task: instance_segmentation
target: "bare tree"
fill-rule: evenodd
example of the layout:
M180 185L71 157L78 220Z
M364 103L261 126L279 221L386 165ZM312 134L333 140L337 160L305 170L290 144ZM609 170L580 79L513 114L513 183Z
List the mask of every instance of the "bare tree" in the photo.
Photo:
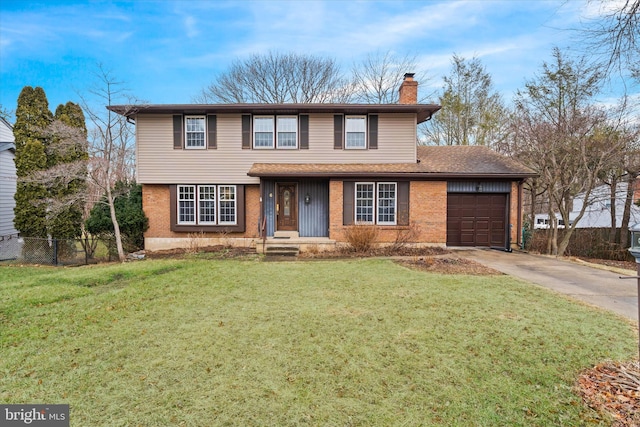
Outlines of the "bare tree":
M619 162L620 140L609 129L618 126L605 109L596 105L594 100L602 75L597 69L587 65L585 60L575 61L565 59L557 47L553 52L554 63L544 63L542 72L536 79L529 81L524 91L519 91L516 97L515 130L512 151L529 166L537 171L546 188L551 228L550 253L563 256L573 232L589 205L592 190L600 183L599 178L603 172L610 169L612 163ZM573 200L577 194L583 195L585 202L575 218L570 218ZM557 210L565 224L565 232L558 242L558 227L555 214Z
M640 80L640 0L624 0L620 2L613 2L609 0L589 0L589 4L597 4L602 14L596 18L585 22L580 35L586 40L586 47L590 55L598 57L605 66L606 71L616 70L621 71L625 69L630 70L637 80Z
M444 77L444 85L438 101L442 106L441 112L428 122L424 130L424 141L430 145L492 145L497 144L505 138L508 127L508 113L498 92L494 90L490 75L477 57L467 60L454 54L452 61L452 66L450 75Z
M356 102L371 104L394 104L398 102L398 90L403 79L405 73L411 72L416 74L416 80L422 83L427 82L427 73L419 68L415 56L406 55L401 56L388 51L383 53L379 51L374 54L370 54L359 63L355 64L352 69L353 88L354 92L353 99ZM419 101L427 99L423 96Z
M291 53L285 54L271 52L266 54L255 54L245 60L235 60L229 70L217 76L210 85L194 98L194 102L207 104L208 103L318 103L347 102L351 97L352 89L347 79L343 75L335 60L309 55Z
M119 181L129 182L133 177L133 161L132 157L134 141L132 125L127 122L127 115L119 115L107 108L98 110L92 107L88 99L82 97L83 108L93 126L89 132L89 157L88 174L90 181L100 196L104 195L109 208L119 260L123 261L125 257L119 225L116 215L114 202L117 195L114 190L115 184ZM131 113L136 102L131 102L121 82L100 64L96 73L97 85L88 91L103 107L108 107L119 101L124 100L126 105L131 105Z

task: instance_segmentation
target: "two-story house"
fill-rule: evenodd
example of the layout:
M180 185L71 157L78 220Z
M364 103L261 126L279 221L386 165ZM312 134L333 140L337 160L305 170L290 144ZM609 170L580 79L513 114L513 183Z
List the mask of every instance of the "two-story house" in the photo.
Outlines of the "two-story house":
M485 147L417 147L417 125L430 119L441 107L430 104L417 104L417 82L408 73L399 91L399 104L256 104L111 106L111 110L136 121L137 181L143 185L143 208L149 219L149 228L145 235L145 247L151 250L186 247L196 236L203 239L202 244L214 244L219 240L240 245L253 245L261 236L270 239L294 239L302 245L314 245L320 249L345 241L345 229L353 224L366 223L379 227L380 242L393 242L403 230L414 229L416 244L486 246L508 248L518 242L521 219L521 182L534 174L531 170Z

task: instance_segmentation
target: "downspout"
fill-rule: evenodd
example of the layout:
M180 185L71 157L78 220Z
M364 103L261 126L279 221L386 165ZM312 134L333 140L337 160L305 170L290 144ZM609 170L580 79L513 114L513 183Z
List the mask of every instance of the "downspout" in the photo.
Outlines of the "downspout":
M517 243L524 251L524 244L522 230L523 225L522 222L522 208L523 210L522 204L523 186L524 180L521 180L518 184L518 202L517 225L517 231L516 229L517 237Z

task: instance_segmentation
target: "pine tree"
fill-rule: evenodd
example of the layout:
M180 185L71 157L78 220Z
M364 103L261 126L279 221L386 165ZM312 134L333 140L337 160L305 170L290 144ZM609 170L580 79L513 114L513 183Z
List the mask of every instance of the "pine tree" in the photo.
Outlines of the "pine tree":
M15 138L16 152L15 160L18 180L17 190L15 196L16 203L14 224L24 237L47 237L46 205L47 189L43 184L24 180L33 172L46 169L47 165L46 150L48 143L43 131L51 122L53 118L48 106L48 102L44 90L39 87L33 88L25 85L18 98L16 113L16 122L13 129Z
M86 191L86 173L77 175L72 179L59 179L49 185L49 197L57 202L61 207L50 215L49 232L52 237L62 239L68 239L80 236L82 231L82 216L84 208L84 197L77 197ZM59 137L53 137L47 153L47 167L65 170L65 165L71 165L80 161L88 160L87 146L81 141L67 141ZM60 122L66 126L79 129L85 142L87 133L84 114L79 105L69 102L67 104L58 106L55 113L55 120ZM81 168L86 172L86 167Z

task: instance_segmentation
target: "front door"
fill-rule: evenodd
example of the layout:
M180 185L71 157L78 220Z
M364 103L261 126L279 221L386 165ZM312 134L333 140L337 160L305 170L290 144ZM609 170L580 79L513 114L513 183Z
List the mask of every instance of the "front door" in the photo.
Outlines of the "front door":
M294 183L278 183L276 211L277 217L277 230L292 231L297 231L298 229L297 220L298 222L297 203L296 191L297 185Z

